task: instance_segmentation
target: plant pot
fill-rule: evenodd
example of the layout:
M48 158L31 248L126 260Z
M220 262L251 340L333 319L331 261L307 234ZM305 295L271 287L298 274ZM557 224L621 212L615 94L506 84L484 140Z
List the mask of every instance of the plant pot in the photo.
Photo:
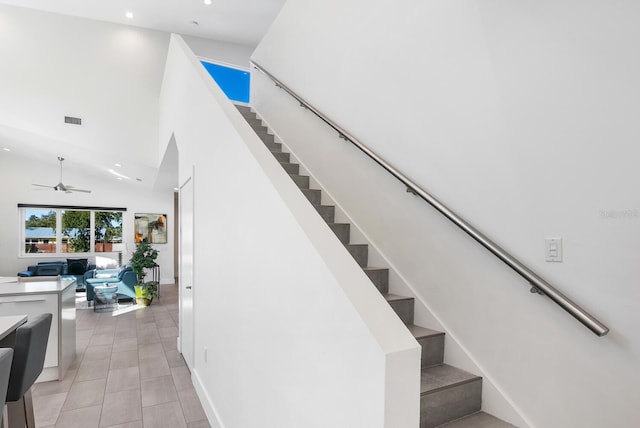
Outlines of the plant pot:
M139 306L148 306L151 304L152 300L147 298L136 298L136 304Z
M153 296L150 294L149 290L143 287L136 285L134 287L136 299L136 304L142 306L149 306L153 300Z

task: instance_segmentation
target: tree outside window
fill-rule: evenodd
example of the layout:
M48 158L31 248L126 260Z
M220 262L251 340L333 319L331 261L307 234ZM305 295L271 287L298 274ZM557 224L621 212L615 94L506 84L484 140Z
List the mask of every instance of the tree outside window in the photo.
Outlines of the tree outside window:
M74 211L66 210L62 212L62 224L63 246L62 251L69 253L82 253L90 251L91 238L90 233L90 211Z
M95 252L109 252L114 251L114 244L120 244L122 241L122 212L112 211L99 211L95 213L95 226L94 230L95 240Z

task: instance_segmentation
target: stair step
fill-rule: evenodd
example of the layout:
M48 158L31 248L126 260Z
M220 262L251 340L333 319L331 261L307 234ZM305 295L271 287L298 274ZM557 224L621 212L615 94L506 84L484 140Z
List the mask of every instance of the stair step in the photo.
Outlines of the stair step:
M515 426L484 412L478 412L473 414L451 422L440 425L440 427L453 428L515 428Z
M330 224L335 222L335 207L333 206L321 205L317 206L314 206L315 208L319 213L325 222Z
M432 428L480 411L481 403L482 378L467 372L448 365L443 364L435 367L423 369L421 376L421 403L420 428Z
M302 188L304 189L301 189L303 193L307 198L313 205L320 205L321 203L321 190L315 189L308 189Z
M265 144L270 151L273 152L281 152L282 150L282 144L280 143L265 143Z
M298 174L299 172L299 164L293 163L284 162L280 162L282 166L288 174Z
M300 189L309 189L309 176L303 176L295 174L289 174L292 179L295 183Z
M260 139L265 143L274 143L275 141L274 137L275 138L273 134L269 134L265 129L258 130L254 130Z
M249 125L256 130L263 129L267 129L266 128L262 123L262 119L259 118L254 115L253 117L248 116L244 116Z
M368 263L368 245L364 244L346 244L345 246L349 252L358 263L362 267L366 267Z
M256 117L256 113L252 112L250 107L246 106L236 105L236 108L246 119L247 117L252 118Z
M382 294L388 294L389 290L389 269L385 268L380 268L369 267L365 268L362 268L372 282L376 287Z
M412 324L406 326L421 346L421 368L427 368L443 364L444 352L445 334L442 332L433 330Z
M289 163L290 161L290 153L280 152L272 152L272 153L277 160L282 163Z
M350 241L350 224L346 223L332 223L328 225L333 231L341 242L344 244L348 244Z
M385 294L384 296L387 301L392 308L404 324L409 325L413 324L414 312L414 298L412 297L401 296L393 294Z

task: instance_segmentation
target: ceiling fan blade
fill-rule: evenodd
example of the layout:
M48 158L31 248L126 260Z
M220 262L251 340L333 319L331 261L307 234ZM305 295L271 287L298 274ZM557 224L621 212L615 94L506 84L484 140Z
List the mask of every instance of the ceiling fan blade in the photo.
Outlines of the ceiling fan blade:
M62 181L62 164L65 158L58 157L60 164L60 182L54 186L50 186L38 184L32 184L35 186L49 188L53 189L56 191L62 191L66 193L77 192L87 193L91 193L91 190L78 189L73 186L69 185L64 185ZM39 188L34 190L40 190Z
M70 191L75 191L87 193L91 193L91 190L89 190L79 189L74 186L70 185L64 185L64 187L65 191L69 192Z

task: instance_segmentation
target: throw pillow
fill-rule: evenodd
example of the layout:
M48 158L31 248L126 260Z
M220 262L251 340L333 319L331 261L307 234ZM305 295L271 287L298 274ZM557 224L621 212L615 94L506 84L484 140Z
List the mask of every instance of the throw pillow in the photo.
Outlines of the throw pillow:
M73 275L83 275L87 271L88 265L88 259L67 259L67 270L68 274Z
M94 277L96 278L100 278L104 279L105 278L113 278L117 275L106 273L96 273Z

